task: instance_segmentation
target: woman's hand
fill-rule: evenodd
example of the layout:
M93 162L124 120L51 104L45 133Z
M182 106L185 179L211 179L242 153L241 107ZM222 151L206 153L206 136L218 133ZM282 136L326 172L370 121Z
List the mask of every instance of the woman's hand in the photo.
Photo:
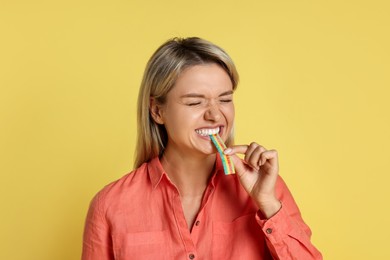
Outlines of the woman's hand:
M278 162L278 155L276 150L267 150L259 144L253 142L249 145L237 145L226 149L224 153L231 156L237 174L241 183L244 188L254 200L265 218L269 218L276 214L281 207L281 202L275 197L275 187L279 171ZM244 154L244 161L243 161L235 154Z

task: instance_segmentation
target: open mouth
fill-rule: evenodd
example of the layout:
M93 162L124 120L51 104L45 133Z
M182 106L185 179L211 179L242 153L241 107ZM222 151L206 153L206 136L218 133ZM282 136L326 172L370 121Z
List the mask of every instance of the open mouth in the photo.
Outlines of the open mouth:
M218 127L214 128L206 128L198 129L194 130L200 135L203 136L207 136L217 134L220 132L221 127Z

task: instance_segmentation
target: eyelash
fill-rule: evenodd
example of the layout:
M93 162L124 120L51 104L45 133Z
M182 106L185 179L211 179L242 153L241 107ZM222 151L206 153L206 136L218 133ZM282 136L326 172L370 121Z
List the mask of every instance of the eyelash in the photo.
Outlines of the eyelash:
M220 100L220 102L225 103L233 102L232 101L232 99L227 99L225 100Z
M197 102L193 103L189 103L188 106L195 106L201 104L200 102Z
M222 103L228 103L232 102L232 99L224 99L219 101ZM192 103L189 103L188 106L196 106L201 104L201 102L196 102Z

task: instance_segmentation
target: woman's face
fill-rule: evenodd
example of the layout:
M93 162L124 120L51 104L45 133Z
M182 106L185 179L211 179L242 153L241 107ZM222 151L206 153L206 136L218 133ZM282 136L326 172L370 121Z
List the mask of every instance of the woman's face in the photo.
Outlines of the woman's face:
M217 64L212 63L210 64L192 66L187 69L180 75L173 88L167 95L166 103L160 109L160 118L165 127L168 134L168 141L166 149L174 149L182 154L201 154L205 155L217 152L209 138L209 134L219 133L223 140L227 139L233 127L234 116L233 91L232 83L227 73Z

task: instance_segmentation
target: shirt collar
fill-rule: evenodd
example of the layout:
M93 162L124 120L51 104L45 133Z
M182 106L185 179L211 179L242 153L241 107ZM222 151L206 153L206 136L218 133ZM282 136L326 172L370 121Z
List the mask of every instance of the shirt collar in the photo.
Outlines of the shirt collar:
M155 189L160 182L164 175L167 177L168 177L166 173L161 164L159 157L154 157L148 164L148 171L151 182L153 189Z

